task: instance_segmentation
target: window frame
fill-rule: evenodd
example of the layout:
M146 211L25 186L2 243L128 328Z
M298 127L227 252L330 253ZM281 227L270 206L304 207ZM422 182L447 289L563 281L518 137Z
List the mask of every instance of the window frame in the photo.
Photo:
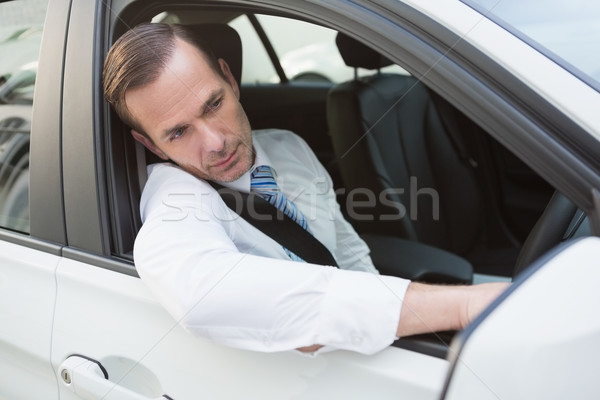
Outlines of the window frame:
M16 232L0 227L0 240L21 245L59 256L62 247L66 242L62 193L60 138L61 124L60 118L61 106L63 53L70 7L70 2L55 2L51 0L48 4L41 45L33 101L36 106L32 108L31 119L29 158L29 190L30 226L29 233Z
M296 18L342 31L371 45L414 75L421 78L425 84L453 103L460 110L491 133L493 137L519 157L554 186L569 194L572 200L588 214L592 221L599 220L598 205L588 190L593 181L600 188L600 179L595 169L597 160L587 165L574 157L582 148L581 143L589 142L589 136L586 132L531 89L522 85L517 79L499 65L492 64L487 56L472 45L460 40L456 34L436 21L403 3L392 0L383 0L377 6L368 1L333 1L329 3L299 3L288 0L282 2L268 1L261 3L263 10L246 1L238 1L235 5L212 2L190 2L188 7L236 9L241 12L262 13ZM146 7L127 0L114 1L113 11L120 10L123 14L112 13L105 37L115 38L124 29L123 18L133 24L146 20L165 8L156 3ZM556 176L549 153L554 154L553 158L564 156L571 166ZM573 141L563 136L563 132L576 135L578 140ZM600 233L600 221L592 224L595 234ZM112 116L107 118L106 126L115 126ZM586 171L580 175L572 171ZM544 149L543 154L538 154L540 149ZM122 258L128 255L116 254ZM423 76L425 69L429 73Z

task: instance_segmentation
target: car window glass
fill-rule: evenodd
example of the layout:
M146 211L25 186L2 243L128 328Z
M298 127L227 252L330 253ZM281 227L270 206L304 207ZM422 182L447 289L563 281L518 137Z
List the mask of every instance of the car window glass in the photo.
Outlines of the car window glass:
M278 83L280 80L263 44L254 28L246 15L243 15L236 18L229 23L240 35L242 42L242 84L273 83Z
M23 0L19 1L0 3L0 227L27 233L29 232L29 140L34 86L43 26L48 0Z
M600 91L600 54L597 47L600 42L600 2L585 0L549 0L542 2L534 0L462 0L468 4L521 38L553 60Z
M345 65L335 45L335 39L336 31L327 28L297 20L264 15L259 15L258 18L274 48L279 58L282 67L289 80L336 82L344 81L352 77L352 69Z
M266 15L255 15L264 30L277 55L280 64L287 78L292 81L305 81L338 83L352 79L354 75L354 68L346 66L336 46L335 39L338 32L325 27L298 20ZM241 16L230 23L240 34L243 44L244 53L242 77L242 83L276 83L280 81L263 45L254 29L246 16ZM397 66L382 68L383 72L407 73ZM370 75L372 71L358 70L359 76Z

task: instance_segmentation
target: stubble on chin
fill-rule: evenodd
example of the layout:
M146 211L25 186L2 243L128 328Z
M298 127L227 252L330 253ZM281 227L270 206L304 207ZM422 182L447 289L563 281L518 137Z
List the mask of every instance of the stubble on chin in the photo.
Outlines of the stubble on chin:
M244 142L240 142L237 149L238 153L238 159L225 170L212 173L210 167L206 168L206 172L202 171L191 165L181 166L184 170L198 178L207 181L213 181L219 183L226 183L235 181L241 177L251 168L254 163L255 157L255 150L251 144L249 145Z
M223 174L228 176L217 177L213 180L220 182L231 182L236 180L243 176L249 169L253 166L255 157L255 151L253 147L248 148L245 143L241 143L240 147L237 150L241 152L238 159L235 163L230 169L233 174Z

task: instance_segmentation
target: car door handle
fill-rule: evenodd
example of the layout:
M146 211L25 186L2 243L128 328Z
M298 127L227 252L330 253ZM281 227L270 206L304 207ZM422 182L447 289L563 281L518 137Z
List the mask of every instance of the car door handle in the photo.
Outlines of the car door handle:
M129 400L159 400L172 399L168 396L164 395L157 397L149 397L130 389L109 380L108 372L98 361L79 355L74 355L67 358L59 367L60 376L62 383L73 392L82 398L87 400L98 399L108 400L112 399Z

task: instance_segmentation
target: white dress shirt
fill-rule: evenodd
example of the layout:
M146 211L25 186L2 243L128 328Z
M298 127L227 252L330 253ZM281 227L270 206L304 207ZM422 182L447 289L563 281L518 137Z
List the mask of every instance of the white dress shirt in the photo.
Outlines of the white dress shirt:
M394 341L400 315L401 306L409 281L399 278L379 275L371 261L368 248L341 214L329 175L306 143L294 133L281 130L253 131L253 140L256 156L255 165L238 180L225 185L243 192L250 191L250 173L257 165L269 165L274 169L279 187L304 215L312 232L333 254L340 268L291 261L280 244L254 227L227 207L213 187L170 163L155 164L148 167L148 180L143 191L140 207L143 225L136 239L134 250L135 265L141 278L162 304L180 324L190 331L228 346L259 351L283 351L316 344L325 345L319 352L335 349L346 349L368 354L381 350Z

